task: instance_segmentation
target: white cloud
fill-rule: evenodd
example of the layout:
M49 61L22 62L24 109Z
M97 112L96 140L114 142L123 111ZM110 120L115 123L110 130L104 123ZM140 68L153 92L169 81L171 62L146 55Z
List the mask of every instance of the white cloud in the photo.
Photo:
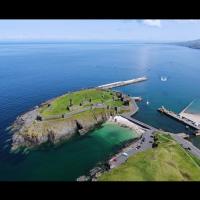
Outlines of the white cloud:
M149 26L157 27L161 27L161 20L142 20L142 23Z
M173 20L179 23L199 23L200 21L200 20L188 19L187 20L183 19L184 20Z

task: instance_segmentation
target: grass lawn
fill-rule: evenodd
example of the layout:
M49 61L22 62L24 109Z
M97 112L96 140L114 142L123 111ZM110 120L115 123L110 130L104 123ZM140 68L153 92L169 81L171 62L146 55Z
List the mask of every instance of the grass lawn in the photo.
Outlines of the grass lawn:
M40 108L40 112L43 116L47 117L46 116L62 114L69 112L70 112L67 108L70 104L70 100L71 98L72 106L70 106L76 110L81 109L82 109L91 105L91 104L102 103L106 105L115 106L120 106L122 105L122 101L118 100L113 101L113 95L116 99L116 93L110 90L90 89L86 89L88 90L82 90L64 95L57 98L52 102L51 102L50 106L46 105ZM81 107L80 103L82 103ZM90 101L91 98L91 103Z
M169 136L167 136L159 132L155 134L157 134L158 142L159 142L158 147L141 152L129 158L127 162L109 172L104 173L103 175L99 177L99 181L200 181L200 160L192 155L184 149Z

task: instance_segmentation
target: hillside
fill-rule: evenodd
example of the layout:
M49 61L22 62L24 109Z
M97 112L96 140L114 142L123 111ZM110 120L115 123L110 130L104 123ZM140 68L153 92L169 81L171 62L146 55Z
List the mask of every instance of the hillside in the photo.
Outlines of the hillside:
M156 133L156 137L158 138L158 147L138 153L128 159L126 163L123 164L117 168L105 173L99 177L99 181L200 181L200 160L193 156L173 140L170 135L165 135L161 133Z
M197 39L197 40L182 42L174 43L177 45L186 46L187 47L196 49L200 49L200 39Z

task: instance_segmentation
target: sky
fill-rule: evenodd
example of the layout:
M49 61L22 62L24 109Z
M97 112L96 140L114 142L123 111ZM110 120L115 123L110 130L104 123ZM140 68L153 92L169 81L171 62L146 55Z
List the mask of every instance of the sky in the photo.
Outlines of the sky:
M189 40L200 39L200 20L151 20L145 19L147 20L0 20L0 41L15 40L125 40L139 42L145 41L146 42L178 41L185 41Z

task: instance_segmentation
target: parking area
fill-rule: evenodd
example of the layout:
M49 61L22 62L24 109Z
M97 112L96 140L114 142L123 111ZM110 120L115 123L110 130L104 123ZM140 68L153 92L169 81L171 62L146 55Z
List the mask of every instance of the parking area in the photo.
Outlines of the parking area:
M113 157L113 158L109 160L109 165L111 169L116 167L120 165L125 162L131 156L139 152L143 151L147 149L152 148L152 144L154 140L153 138L153 134L154 130L149 130L147 129L146 131L138 141L134 142L130 145L124 149L118 154Z

